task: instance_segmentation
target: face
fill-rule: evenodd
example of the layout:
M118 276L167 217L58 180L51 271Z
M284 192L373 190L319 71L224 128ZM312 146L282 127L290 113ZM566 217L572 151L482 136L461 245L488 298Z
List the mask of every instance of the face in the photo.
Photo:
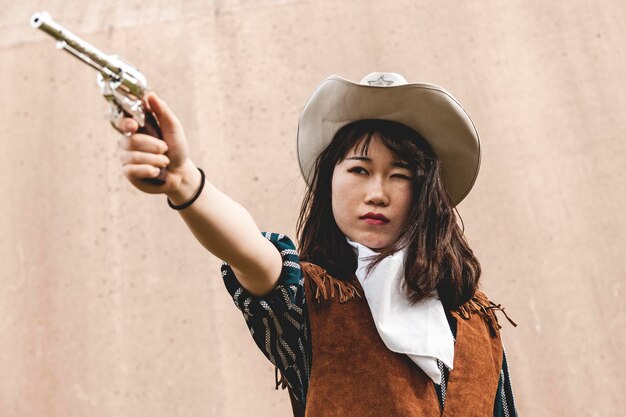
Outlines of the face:
M356 146L349 150L344 160L334 167L332 182L332 209L335 220L340 230L351 240L375 250L380 250L395 243L406 226L412 199L411 171L406 163L396 160L391 152L374 133L366 155L356 153Z

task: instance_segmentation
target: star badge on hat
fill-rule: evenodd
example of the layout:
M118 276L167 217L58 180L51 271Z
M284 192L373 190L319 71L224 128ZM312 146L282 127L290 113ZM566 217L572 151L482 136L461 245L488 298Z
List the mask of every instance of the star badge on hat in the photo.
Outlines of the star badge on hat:
M386 80L384 79L384 75L380 75L376 80L369 80L367 81L370 86L389 86L393 84L395 82L392 80Z

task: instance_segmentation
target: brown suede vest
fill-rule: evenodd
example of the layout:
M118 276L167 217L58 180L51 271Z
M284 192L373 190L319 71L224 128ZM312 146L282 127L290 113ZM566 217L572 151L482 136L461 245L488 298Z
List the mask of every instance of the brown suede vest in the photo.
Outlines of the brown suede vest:
M497 321L493 311L494 305L480 292L470 301L452 313L457 322L454 368L449 375L445 399L445 406L442 411L432 380L405 355L390 351L384 344L377 331L366 300L358 280L348 283L335 279L317 265L302 262L312 341L312 367L306 403L305 417L363 417L367 416L386 417L484 417L492 415L502 362L502 348ZM292 400L294 416L303 416L303 410Z

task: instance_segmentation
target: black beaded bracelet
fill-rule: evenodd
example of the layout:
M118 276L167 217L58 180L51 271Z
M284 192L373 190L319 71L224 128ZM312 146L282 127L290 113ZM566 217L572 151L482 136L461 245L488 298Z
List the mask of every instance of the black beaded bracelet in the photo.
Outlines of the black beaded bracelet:
M199 196L200 195L205 183L205 175L202 169L198 167L199 172L200 170L201 176L201 182L199 188L194 196L187 202L181 205L174 205L169 199L169 197L167 200L168 204L172 209L177 210L181 210L186 208L190 206Z

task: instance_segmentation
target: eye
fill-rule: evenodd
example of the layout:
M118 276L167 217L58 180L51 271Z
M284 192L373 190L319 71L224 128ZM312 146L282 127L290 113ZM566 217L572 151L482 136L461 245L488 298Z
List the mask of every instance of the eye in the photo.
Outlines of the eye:
M401 174L395 174L391 177L398 178L407 180L411 180L412 178L409 176Z
M368 172L367 170L362 167L358 166L348 169L348 172L353 172L360 175L367 174Z

